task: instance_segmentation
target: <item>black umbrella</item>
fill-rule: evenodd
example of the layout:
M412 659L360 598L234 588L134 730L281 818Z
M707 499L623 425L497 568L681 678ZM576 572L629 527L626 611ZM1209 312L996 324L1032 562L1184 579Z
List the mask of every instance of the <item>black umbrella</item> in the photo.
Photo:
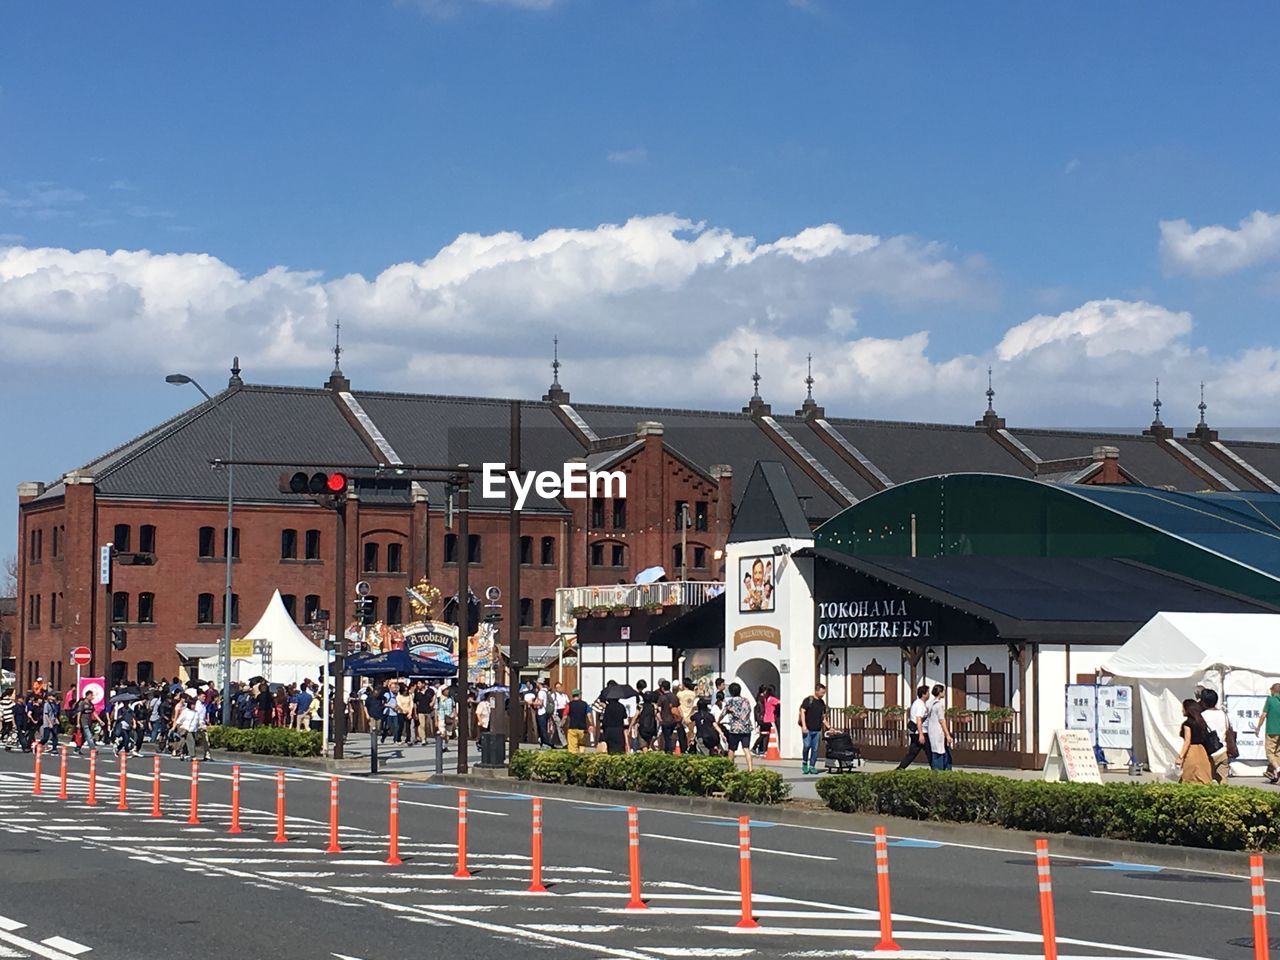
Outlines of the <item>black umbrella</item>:
M637 697L638 695L634 688L629 685L614 682L605 687L600 696L600 700L619 700Z
M112 704L133 702L140 699L140 695L137 692L125 691L112 696L110 701Z

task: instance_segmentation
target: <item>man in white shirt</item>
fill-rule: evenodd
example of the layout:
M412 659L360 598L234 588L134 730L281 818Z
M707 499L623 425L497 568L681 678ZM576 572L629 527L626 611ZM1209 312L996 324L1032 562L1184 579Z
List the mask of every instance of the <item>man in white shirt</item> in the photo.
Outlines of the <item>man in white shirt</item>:
M563 746L567 744L566 724L567 720L566 712L570 697L564 692L563 683L557 682L554 686L551 699L552 721L557 732L558 746Z
M908 716L908 728L909 748L908 752L898 765L897 770L906 769L921 752L925 752L927 760L929 754L925 749L924 722L929 710L929 685L922 684L916 690L917 696L911 705Z

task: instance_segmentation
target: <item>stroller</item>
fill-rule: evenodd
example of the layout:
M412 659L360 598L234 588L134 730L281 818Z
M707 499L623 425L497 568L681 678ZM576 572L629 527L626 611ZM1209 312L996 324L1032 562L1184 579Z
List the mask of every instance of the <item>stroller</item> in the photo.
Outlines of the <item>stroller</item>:
M831 773L844 773L854 770L862 765L863 761L860 748L854 744L852 738L849 734L841 732L831 732L826 739L826 772Z

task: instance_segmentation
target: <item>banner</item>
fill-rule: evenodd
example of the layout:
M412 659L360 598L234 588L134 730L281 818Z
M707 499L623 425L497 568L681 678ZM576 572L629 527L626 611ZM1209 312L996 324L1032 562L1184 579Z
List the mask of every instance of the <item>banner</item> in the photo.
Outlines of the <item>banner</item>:
M1254 733L1268 697L1259 695L1228 695L1225 699L1225 706L1231 727L1236 731L1236 743L1240 754L1238 759L1244 761L1266 761L1266 756L1263 736Z
M1098 722L1097 733L1097 743L1101 748L1133 749L1133 688L1129 686L1104 684L1097 687L1098 702L1097 707Z
M420 621L406 625L403 629L403 644L411 654L440 662L456 669L455 649L457 644L458 627L442 621Z
M106 689L104 677L81 677L78 682L77 689L77 697L82 698L88 693L92 693L94 699L95 713L101 714L105 706Z

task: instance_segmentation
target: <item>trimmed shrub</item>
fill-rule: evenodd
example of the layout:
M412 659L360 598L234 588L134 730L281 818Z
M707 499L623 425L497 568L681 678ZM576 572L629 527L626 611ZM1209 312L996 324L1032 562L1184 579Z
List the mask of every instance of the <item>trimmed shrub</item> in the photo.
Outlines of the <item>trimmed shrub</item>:
M322 754L321 732L274 727L259 727L250 729L230 728L219 726L210 726L207 731L210 747L235 752L245 752L263 755L295 757L314 757Z
M831 809L843 812L891 815L920 820L983 823L1034 832L1070 833L1083 836L1228 850L1280 850L1280 795L1252 788L1152 783L1085 784L1015 780L993 775L951 771L942 773L921 770L829 776L817 781L818 794Z
M569 754L561 751L534 751L520 750L513 755L510 765L511 776L536 782L568 784L641 793L692 796L707 796L724 793L727 799L750 803L773 804L785 801L790 789L775 772L762 770L750 773L735 770L732 759L724 757L675 756L660 752L617 755L594 753Z

